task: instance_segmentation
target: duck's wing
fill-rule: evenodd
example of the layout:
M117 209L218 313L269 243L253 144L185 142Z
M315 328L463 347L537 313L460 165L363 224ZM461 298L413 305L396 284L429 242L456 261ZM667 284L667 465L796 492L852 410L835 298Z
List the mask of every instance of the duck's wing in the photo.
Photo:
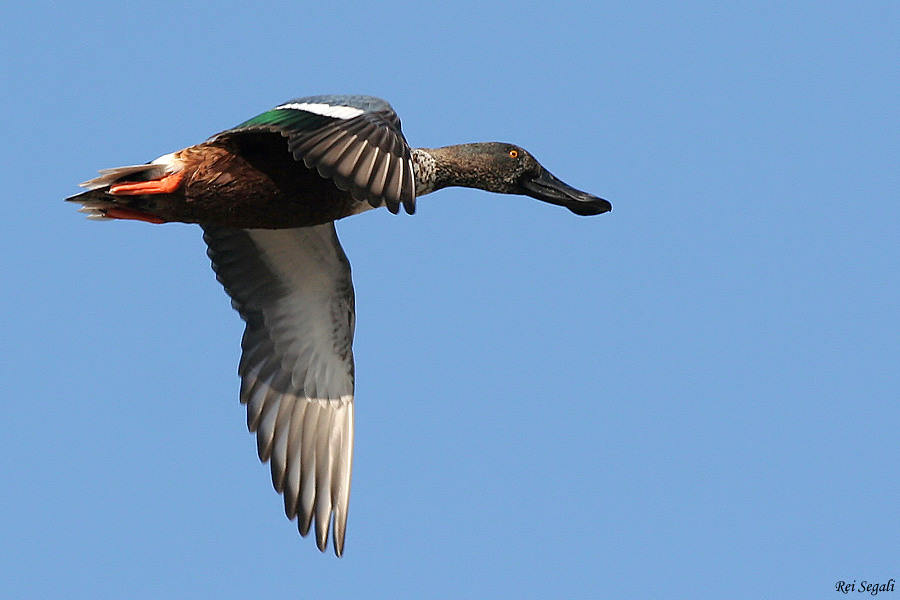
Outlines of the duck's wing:
M266 131L279 133L288 140L288 147L295 160L303 162L307 167L316 169L323 177L331 178L340 189L347 190L358 200L367 201L374 207L386 205L391 212L398 213L401 203L411 215L415 209L415 185L411 151L402 133L400 120L390 105L381 99L365 96L311 96L288 101L237 126L214 136L211 140L244 133Z
M340 245L332 222L320 226L278 230L238 229L204 226L204 235L212 265L234 306L246 323L239 372L241 379L240 400L247 405L249 430L257 434L259 459L270 462L274 489L283 494L286 516L298 519L298 529L305 537L315 517L317 545L324 551L333 514L334 553L342 555L350 490L353 439L354 366L351 348L355 321L354 300L349 263Z

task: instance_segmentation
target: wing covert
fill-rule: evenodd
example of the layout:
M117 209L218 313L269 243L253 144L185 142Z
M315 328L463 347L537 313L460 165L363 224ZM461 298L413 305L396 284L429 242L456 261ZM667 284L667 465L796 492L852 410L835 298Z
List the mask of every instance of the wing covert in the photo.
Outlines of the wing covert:
M410 149L401 130L400 120L390 105L381 99L367 96L311 96L288 101L212 138L237 135L242 132L263 130L277 132L287 138L289 148L295 160L317 170L323 177L331 178L340 189L349 191L355 199L369 202L374 208L385 204L391 212L398 213L401 203L410 215L415 211L415 183Z

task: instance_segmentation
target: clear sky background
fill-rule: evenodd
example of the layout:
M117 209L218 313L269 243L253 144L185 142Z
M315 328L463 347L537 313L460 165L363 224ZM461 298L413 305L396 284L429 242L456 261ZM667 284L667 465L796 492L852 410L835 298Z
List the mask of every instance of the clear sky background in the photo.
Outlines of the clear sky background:
M0 238L3 432L0 437L0 586L9 598L829 598L837 581L900 579L900 276L900 9L896 3L606 3L466 2L450 3L270 2L244 5L202 1L131 4L37 1L6 6L0 28L2 234ZM191 144L293 97L321 93L367 93L391 101L413 146L492 140L518 142L566 182L611 200L613 213L587 219L528 198L451 188L422 199L415 217L376 211L339 222L339 233L354 270L358 304L356 455L345 557L321 554L285 518L237 399L240 322L210 270L197 226L88 222L62 200L100 168L143 162Z

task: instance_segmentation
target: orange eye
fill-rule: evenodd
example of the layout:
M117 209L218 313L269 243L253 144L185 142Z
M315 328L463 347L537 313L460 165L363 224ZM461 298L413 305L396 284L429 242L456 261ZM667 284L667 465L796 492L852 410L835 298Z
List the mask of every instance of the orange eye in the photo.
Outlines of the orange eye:
M517 158L519 155L518 151L516 149L513 149L509 150L509 156L512 158Z

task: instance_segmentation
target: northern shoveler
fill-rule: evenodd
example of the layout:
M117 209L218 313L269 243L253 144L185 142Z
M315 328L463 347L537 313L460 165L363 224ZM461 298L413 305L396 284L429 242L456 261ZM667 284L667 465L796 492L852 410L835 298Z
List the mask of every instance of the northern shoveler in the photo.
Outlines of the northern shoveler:
M71 197L91 219L134 219L154 223L179 222L201 224L214 271L246 324L239 368L241 402L247 405L249 430L257 433L259 459L270 462L274 488L283 495L287 518L298 518L298 529L305 537L315 519L317 545L324 551L331 526L336 555L343 553L351 476L354 412L354 368L352 348L355 315L350 266L337 238L333 221L384 205L392 212L414 212L416 197L449 186L463 186L510 194L522 194L565 207L578 215L594 215L612 210L607 201L571 187L552 175L526 150L510 143L472 143L433 149L410 149L401 131L400 120L387 102L369 96L317 96L293 99L198 144L163 156L147 164L102 170L100 176L81 184L89 190Z

